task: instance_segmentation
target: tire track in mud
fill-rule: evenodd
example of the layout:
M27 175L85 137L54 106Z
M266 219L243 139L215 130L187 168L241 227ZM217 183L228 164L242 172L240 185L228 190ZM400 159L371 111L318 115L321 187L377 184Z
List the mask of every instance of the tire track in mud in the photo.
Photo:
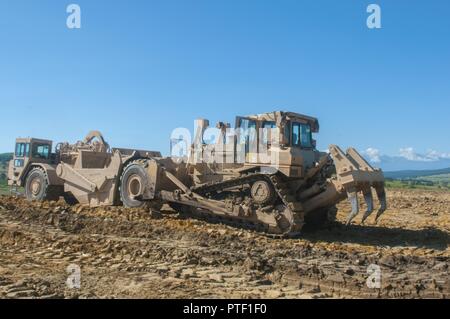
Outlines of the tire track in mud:
M447 298L449 293L448 274L449 259L445 252L428 253L399 250L332 243L333 234L340 231L340 225L296 240L273 240L248 231L243 231L220 225L212 225L193 220L185 220L174 214L163 214L120 208L87 209L78 206L69 207L62 203L30 203L14 198L0 198L0 237L2 248L0 255L0 296L8 298L60 298L64 297L93 298L169 298L308 298L351 297L369 298L384 297L417 298ZM82 286L80 290L69 290L65 284L67 277L66 268L70 263L80 265L82 272ZM380 265L382 272L382 285L380 289L367 288L367 267L371 264ZM436 243L445 244L446 236L437 238Z

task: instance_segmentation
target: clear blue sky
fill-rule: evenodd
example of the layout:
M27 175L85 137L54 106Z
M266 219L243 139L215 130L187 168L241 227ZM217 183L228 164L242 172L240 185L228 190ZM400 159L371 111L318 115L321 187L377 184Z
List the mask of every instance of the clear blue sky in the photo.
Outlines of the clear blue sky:
M160 1L46 0L42 1L0 0L0 152L12 151L15 136L33 136L62 141L75 141L82 138L90 129L100 129L113 146L147 148L168 152L170 132L178 126L192 129L194 119L198 117L234 122L234 116L284 109L316 116L320 119L319 148L324 149L332 142L347 147L353 145L359 149L376 148L385 154L398 154L400 148L411 147L418 151L450 152L450 2L446 0L386 1L375 0L307 1L206 0ZM80 4L82 12L82 29L70 31L66 26L66 6L71 3ZM382 30L369 30L366 26L366 7L371 3L380 4L382 11Z

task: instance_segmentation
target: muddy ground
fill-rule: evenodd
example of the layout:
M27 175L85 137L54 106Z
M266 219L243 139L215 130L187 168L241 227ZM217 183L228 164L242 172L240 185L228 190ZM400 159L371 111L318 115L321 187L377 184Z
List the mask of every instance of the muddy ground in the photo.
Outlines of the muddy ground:
M0 196L0 298L379 298L448 298L450 294L449 280L450 234L450 192L390 190L388 194L390 207L377 226L370 220L366 226L359 225L360 217L348 228L342 223L350 206L346 203L339 205L338 222L313 233L305 233L301 239L271 239L253 232L184 218L169 209L162 213L116 208L89 209L77 206L69 207L62 202L44 203L30 203L18 198ZM370 264L379 265L381 272L381 288L369 288L366 282L369 276L367 271ZM70 288L67 283L69 265L78 265L81 271L80 289Z

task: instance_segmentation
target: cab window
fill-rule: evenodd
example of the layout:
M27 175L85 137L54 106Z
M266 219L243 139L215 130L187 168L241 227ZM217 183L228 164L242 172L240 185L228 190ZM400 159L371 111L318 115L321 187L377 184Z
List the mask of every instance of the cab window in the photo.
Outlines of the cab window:
M312 142L312 135L311 128L309 124L297 123L293 123L292 126L292 137L293 145L295 146L299 146L303 148L311 148L313 147Z
M256 152L257 144L257 142L256 121L243 118L243 119L240 120L239 128L243 129L239 135L239 143L241 144L245 144L246 153L251 152L249 151Z
M15 159L14 162L14 167L23 167L24 165L24 160L22 159Z
M272 141L271 135L273 131L272 130L277 128L276 123L272 121L267 121L263 123L263 129L262 142L263 144L267 144Z
M48 159L50 154L50 145L46 144L33 144L32 151L32 156L33 158Z
M17 143L16 146L15 156L18 157L25 157L29 156L29 150L30 144L26 143Z

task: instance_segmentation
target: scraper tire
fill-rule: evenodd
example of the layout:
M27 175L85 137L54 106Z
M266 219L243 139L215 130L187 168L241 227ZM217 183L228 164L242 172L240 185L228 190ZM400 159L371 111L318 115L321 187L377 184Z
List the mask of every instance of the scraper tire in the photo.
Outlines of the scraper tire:
M133 162L125 168L121 178L120 189L120 194L123 205L128 208L140 208L145 206L148 204L144 201L139 201L133 197L139 194L142 194L144 189L148 186L148 178L147 173L144 167L137 162Z
M58 200L61 193L61 186L50 185L46 172L42 169L38 167L34 167L28 174L25 181L25 193L27 200L32 201L54 201Z

